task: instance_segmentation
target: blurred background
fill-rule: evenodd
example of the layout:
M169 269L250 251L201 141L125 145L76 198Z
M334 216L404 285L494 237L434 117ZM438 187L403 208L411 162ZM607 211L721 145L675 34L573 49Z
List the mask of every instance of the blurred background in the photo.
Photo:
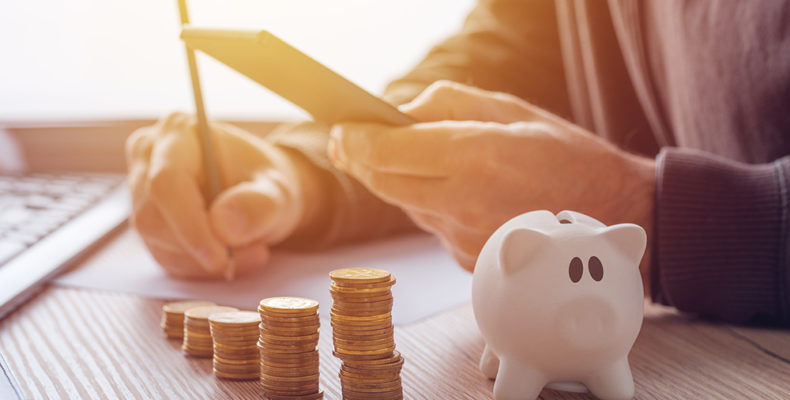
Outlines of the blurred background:
M173 110L194 111L183 46L178 37L179 29L176 0L68 0L1 0L0 8L0 124L12 121L57 121L102 119L146 119L157 118ZM225 0L189 0L191 23L196 26L253 29L267 29L364 88L376 94L382 91L386 83L404 72L424 55L431 46L458 29L474 0ZM204 55L197 54L209 118L257 120L295 120L307 118L306 114L270 92Z

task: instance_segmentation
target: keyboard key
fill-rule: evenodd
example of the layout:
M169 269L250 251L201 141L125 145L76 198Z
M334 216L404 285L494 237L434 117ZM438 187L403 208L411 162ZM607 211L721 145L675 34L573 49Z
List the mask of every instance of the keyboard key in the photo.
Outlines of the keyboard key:
M20 206L16 206L0 211L0 225L18 225L25 222L33 216L33 212L25 207Z
M59 183L60 184L48 184L44 189L40 191L54 196L66 195L75 191L75 185Z
M41 238L59 226L61 224L45 224L38 223L34 224L27 224L20 226L16 227L13 231L9 232L9 236L13 232L20 233L18 234L33 236L37 238Z
M26 248L27 246L19 242L5 239L0 239L0 264L4 263Z
M56 203L56 200L50 196L36 195L38 194L29 196L24 199L24 204L29 208L37 208L44 209L52 207L52 205Z
M37 235L24 232L17 231L13 231L6 232L2 240L10 240L14 241L19 242L27 246L29 246L38 241L43 235Z
M83 183L75 186L75 190L81 193L87 193L97 195L101 195L107 192L111 188L109 185L101 183Z
M49 208L51 210L58 210L67 212L72 215L86 208L90 203L89 201L85 201L81 199L67 198L63 198L58 201L52 204Z

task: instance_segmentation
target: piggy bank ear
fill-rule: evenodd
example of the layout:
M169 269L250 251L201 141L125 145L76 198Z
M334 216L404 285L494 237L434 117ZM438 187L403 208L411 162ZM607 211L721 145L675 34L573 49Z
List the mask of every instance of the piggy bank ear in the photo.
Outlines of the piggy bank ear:
M628 260L638 265L645 251L647 238L644 229L637 225L633 224L620 224L607 227L602 234L609 243L627 257Z
M499 251L499 265L505 275L516 273L530 263L542 248L550 243L551 238L543 233L529 229L519 228L506 233L502 241Z

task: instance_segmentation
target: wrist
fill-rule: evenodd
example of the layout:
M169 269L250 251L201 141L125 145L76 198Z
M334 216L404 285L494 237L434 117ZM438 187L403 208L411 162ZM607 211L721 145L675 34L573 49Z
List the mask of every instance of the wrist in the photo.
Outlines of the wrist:
M631 167L626 169L631 174L628 179L631 183L630 197L632 204L628 212L630 221L641 226L645 231L648 237L646 249L639 266L644 288L645 296L649 296L650 280L651 243L653 232L654 220L656 168L656 164L654 159L628 154L624 155Z

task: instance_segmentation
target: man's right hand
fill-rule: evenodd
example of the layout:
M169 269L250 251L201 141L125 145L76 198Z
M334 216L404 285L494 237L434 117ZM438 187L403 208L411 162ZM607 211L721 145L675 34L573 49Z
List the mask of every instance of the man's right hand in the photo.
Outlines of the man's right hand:
M126 150L133 207L131 221L156 260L172 275L187 278L221 278L229 266L227 247L231 247L236 271L240 273L265 264L269 257L269 247L285 239L297 229L305 213L303 186L298 165L284 150L230 125L212 124L211 134L224 191L208 206L204 196L207 184L194 117L176 112L154 125L136 130L127 141Z

